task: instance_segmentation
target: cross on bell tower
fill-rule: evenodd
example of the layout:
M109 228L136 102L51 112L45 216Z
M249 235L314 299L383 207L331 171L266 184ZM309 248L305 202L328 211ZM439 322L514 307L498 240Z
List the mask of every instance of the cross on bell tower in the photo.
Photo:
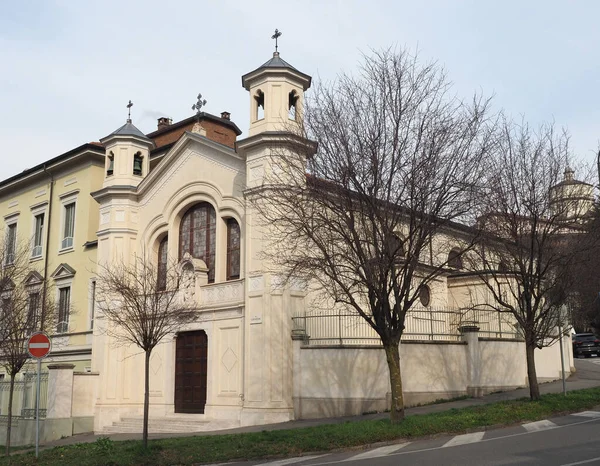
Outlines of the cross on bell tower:
M128 114L127 123L131 123L132 122L131 117L131 108L133 105L132 101L130 99L126 107L128 108Z
M273 39L275 39L275 52L279 51L278 50L278 38L283 34L277 29L275 29L275 33L270 37Z

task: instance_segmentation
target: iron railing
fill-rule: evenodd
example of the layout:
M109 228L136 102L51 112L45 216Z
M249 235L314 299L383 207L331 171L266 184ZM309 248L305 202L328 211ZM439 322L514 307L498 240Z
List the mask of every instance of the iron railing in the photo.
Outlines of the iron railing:
M31 419L35 418L35 411L37 372L25 372L16 380L14 385L13 404L12 411L14 416L26 419ZM6 422L8 412L8 408L10 387L10 380L3 379L0 383L0 423ZM42 372L40 376L40 401L39 408L40 418L46 418L47 402L48 380L48 372Z
M410 311L406 317L402 341L459 341L461 337L460 328L465 325L475 325L479 327L481 336L505 339L513 339L518 337L514 321L509 314L488 310L454 310L439 308L417 308ZM372 327L361 317L357 313L322 311L314 311L307 314L293 317L293 328L296 334L305 334L305 345L318 346L380 346L380 338Z

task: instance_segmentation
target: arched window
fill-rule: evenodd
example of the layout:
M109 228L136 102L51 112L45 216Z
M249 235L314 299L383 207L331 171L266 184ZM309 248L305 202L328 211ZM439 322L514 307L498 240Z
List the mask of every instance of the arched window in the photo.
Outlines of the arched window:
M159 245L158 252L157 281L157 290L162 291L166 290L167 274L168 250L168 237L163 238Z
M449 254L448 257L448 266L451 268L458 269L462 269L463 267L463 262L462 260L460 251L456 249L452 249Z
M106 175L109 176L113 175L114 169L114 153L111 151L110 150L108 157L108 162Z
M297 90L293 90L289 93L288 100L288 118L292 120L296 120L297 116L297 102L299 97L297 92L295 91Z
M235 219L229 219L227 222L227 280L240 279L240 227Z
M141 176L143 173L143 158L142 153L139 151L134 154L133 169L133 174L136 175Z
M256 102L256 107L255 120L259 120L264 118L264 112L265 98L264 94L262 90L258 89L254 97L254 98Z
M392 257L396 260L404 259L405 255L406 255L405 250L405 243L401 237L397 234L393 234L390 242L391 248L391 253Z
M187 251L192 257L203 260L209 269L208 276L209 283L214 282L215 274L215 246L216 216L214 208L209 203L202 203L196 205L189 209L181 220L179 241L179 259L181 260Z

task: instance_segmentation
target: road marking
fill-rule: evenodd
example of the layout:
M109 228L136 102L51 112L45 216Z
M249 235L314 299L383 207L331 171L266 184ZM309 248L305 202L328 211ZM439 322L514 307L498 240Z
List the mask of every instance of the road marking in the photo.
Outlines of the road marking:
M563 466L573 466L590 463L600 460L600 457L595 457L597 458L592 458L590 459L572 463L570 463L562 465Z
M579 416L593 418L600 418L600 412L596 411L586 411L578 413L574 413L571 415L575 416Z
M467 444L481 441L483 437L485 432L476 432L473 433L456 436L442 446L443 448L448 447Z
M391 445L378 448L358 454L345 460L346 461L353 461L379 457L386 456L392 453L394 453L408 445L411 442L407 442L407 443Z
M443 446L437 446L435 447L423 448L406 451L401 450L388 456L397 456L412 455L429 451L434 451L443 448ZM481 442L494 442L508 438L519 437L531 434L533 432L527 431L504 435L497 437L482 439ZM600 418L592 418L569 424L556 426L557 429L568 428L579 425L587 424L593 422L598 422ZM342 464L346 462L345 458L340 460L330 460L312 464L309 466L321 466L337 464ZM561 465L564 466L575 466L577 463L569 465Z
M558 427L556 424L548 420L541 420L543 421L539 421L523 424L522 426L529 432L534 432L546 430Z
M262 463L256 466L267 466L265 465L274 466L282 466L301 462L303 461L307 461L322 457L327 455L315 455L311 456L306 456L302 457L290 458L266 463Z

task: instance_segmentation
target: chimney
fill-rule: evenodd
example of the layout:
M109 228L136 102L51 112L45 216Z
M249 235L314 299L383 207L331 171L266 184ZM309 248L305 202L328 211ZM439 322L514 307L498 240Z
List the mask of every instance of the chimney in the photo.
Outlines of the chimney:
M173 120L167 117L159 117L158 120L157 129L160 130L165 128L171 125Z
M232 115L228 112L224 111L225 112L221 112L221 118L226 120L230 120L230 115Z

